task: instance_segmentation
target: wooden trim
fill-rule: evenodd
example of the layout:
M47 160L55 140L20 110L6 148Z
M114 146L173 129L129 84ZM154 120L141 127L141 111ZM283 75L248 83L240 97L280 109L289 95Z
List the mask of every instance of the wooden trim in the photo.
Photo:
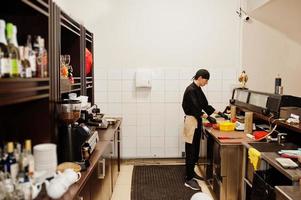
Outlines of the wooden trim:
M50 16L49 11L49 4L48 6L45 2L41 2L40 0L35 1L38 2L42 5L46 7L47 11L43 10L42 8L27 0L23 0L21 1L37 11L48 17Z
M10 94L23 92L38 91L44 90L48 90L50 89L49 85L47 86L39 86L35 87L17 88L13 89L13 90L9 88L3 89L0 90L0 94L4 93L5 94Z
M0 104L0 106L10 105L13 104L25 102L35 100L46 98L50 97L49 96L48 92L47 94L43 94L31 96L18 98L15 98L8 101L2 101Z
M40 82L38 81L43 82L41 81L45 82L49 82L51 80L48 78L3 78L1 79L0 80L0 85L1 83L10 82Z

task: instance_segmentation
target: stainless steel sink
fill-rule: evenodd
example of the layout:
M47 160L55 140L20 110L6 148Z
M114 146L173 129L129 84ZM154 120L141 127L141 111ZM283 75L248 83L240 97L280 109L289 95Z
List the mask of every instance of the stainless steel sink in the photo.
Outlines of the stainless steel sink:
M292 143L285 143L281 144L275 143L260 142L256 142L254 143L249 143L250 146L256 149L261 152L277 152L281 150L293 150L298 148L298 146Z

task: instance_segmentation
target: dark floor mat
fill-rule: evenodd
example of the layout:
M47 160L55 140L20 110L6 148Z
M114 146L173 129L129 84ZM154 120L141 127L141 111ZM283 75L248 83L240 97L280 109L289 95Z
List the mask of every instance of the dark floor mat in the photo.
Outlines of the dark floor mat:
M193 194L198 192L184 186L185 166L181 165L149 165L147 166L134 166L132 178L131 195L131 200L189 200Z

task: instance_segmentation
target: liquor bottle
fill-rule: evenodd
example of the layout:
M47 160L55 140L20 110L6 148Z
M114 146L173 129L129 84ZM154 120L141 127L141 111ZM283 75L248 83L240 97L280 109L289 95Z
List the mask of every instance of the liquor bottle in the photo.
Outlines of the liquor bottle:
M10 76L10 71L9 58L9 54L7 46L7 43L5 35L5 22L4 20L0 20L0 77L7 78Z
M1 147L0 149L0 172L4 172L4 169L5 165L4 167L5 163L5 160L3 159L4 157L3 149Z
M23 78L30 78L32 77L32 73L30 64L29 59L29 48L27 47L20 46L19 48L21 64L20 67L21 65L21 71L20 76Z
M15 180L17 176L18 172L18 164L14 155L14 146L13 142L8 142L7 147L7 153L8 153L5 164L6 166L7 171L11 174L12 179Z
M7 37L8 43L8 48L10 60L11 70L11 76L14 77L19 77L20 75L19 63L20 57L18 49L17 39L16 38L17 32L17 28L11 23L7 23L6 28Z
M27 38L26 48L28 48L28 58L30 65L32 76L29 77L36 77L36 56L35 52L32 47L32 44L31 35L28 35Z
M34 44L35 49L36 53L36 61L37 73L37 77L46 77L48 76L47 61L47 52L44 46L44 40L41 36L37 36L36 40Z
M23 152L23 156L26 161L26 170L25 170L31 178L33 176L34 170L34 158L32 154L32 147L31 140L27 139L26 141L25 139L25 147Z
M47 51L45 47L45 41L43 37L40 42L41 42L40 45L40 49L42 56L42 77L48 77L48 55Z

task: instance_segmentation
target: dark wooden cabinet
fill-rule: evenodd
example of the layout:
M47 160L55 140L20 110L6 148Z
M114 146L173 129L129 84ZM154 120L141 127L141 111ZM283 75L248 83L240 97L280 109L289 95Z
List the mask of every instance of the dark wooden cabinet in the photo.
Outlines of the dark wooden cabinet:
M51 0L12 0L2 2L0 9L0 18L7 22L11 22L18 27L17 37L19 45L25 45L27 37L27 35L35 36L39 35L45 38L45 46L48 52L48 78L0 78L0 143L4 143L10 140L22 142L28 138L33 140L33 145L38 143L49 142L57 143L57 137L58 133L57 128L56 102L68 97L68 93L74 92L78 95L87 95L89 98L89 102L94 103L94 90L93 63L90 71L87 75L85 71L86 66L85 57L86 47L93 57L93 34L80 24L74 20L63 11ZM70 55L71 61L70 63L73 69L74 83L68 88L63 87L65 80L60 80L60 55L66 55Z

